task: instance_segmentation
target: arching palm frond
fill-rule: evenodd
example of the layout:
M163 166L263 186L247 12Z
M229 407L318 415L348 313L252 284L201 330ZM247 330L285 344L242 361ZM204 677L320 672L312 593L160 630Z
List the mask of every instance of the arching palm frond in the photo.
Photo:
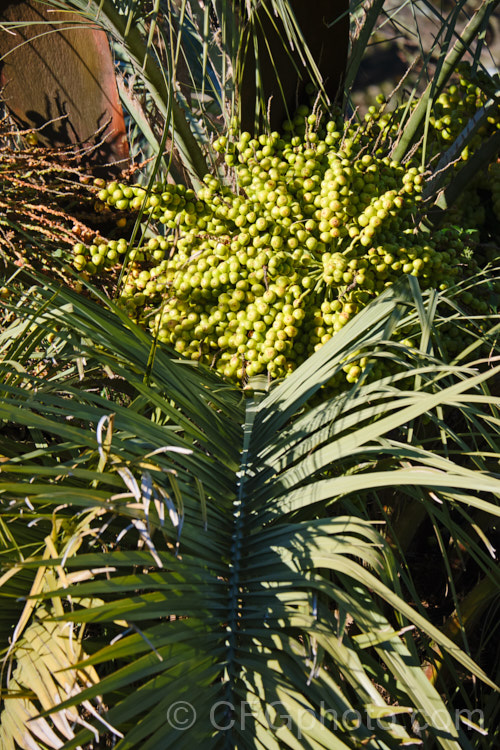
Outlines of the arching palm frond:
M431 354L409 352L392 335L425 311L429 297L415 297L408 286L389 289L281 384L242 392L160 346L150 359L150 339L114 307L103 311L90 300L51 286L30 304L30 324L57 330L45 380L4 365L0 417L25 432L25 447L3 463L0 481L4 518L18 518L26 497L34 512L22 515L41 529L55 518L79 544L42 563L68 572L68 581L49 593L68 603L57 623L88 624L87 654L75 668L96 668L100 681L57 707L60 712L89 700L108 723L85 716L99 734L114 733L115 748L159 748L200 744L216 747L394 748L423 739L427 746L455 750L472 746L456 722L452 698L446 698L444 669L435 686L423 669L424 658L470 674L493 688L494 684L457 642L439 630L420 601L407 602L414 581L408 559L401 568L396 551L373 523L380 494L388 503L395 489L402 505L419 497L456 515L462 510L497 517L500 480L485 462L479 471L467 460L458 460L438 441L451 413L460 418L452 439L468 441L467 421L475 424L479 442L496 422L495 400L486 390L498 371L486 362L472 367L445 365ZM361 350L392 359L394 373L338 395L327 390L334 374ZM423 416L431 427L432 450L402 440L401 428L411 423L416 431ZM63 746L68 750L92 741L93 732L83 728ZM79 375L73 363L76 350L84 358ZM37 705L48 722L51 715L39 696ZM4 557L18 563L12 546ZM23 570L41 565L32 557ZM18 363L26 362L18 345ZM486 574L498 576L492 563Z

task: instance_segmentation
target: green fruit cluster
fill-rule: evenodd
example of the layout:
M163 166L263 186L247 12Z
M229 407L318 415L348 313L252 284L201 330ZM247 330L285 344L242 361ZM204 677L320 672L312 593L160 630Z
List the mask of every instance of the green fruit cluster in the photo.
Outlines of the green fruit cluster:
M493 79L480 72L474 73L470 64L464 62L459 65L457 83L451 85L439 95L433 105L427 122L428 128L425 141L420 146L419 157L425 147L425 159L428 164L433 158L442 154L471 123L473 119L488 102ZM403 118L408 117L408 108L405 104L393 112L386 111L383 97L380 97L379 106L371 106L365 118L368 123L377 123L377 127L387 135L398 136ZM491 109L474 135L464 147L460 155L462 161L467 161L483 142L500 128L499 112L500 106Z
M116 266L127 252L127 241L122 239L106 242L103 241L98 244L92 244L88 246L82 243L78 243L73 246L73 265L77 271L84 271L88 274L94 274L100 271L110 269Z
M468 132L478 119L481 123L463 145L462 151L453 157L445 172L446 180L450 181L455 173L476 153L478 149L500 129L500 105L486 107L490 99L496 99L499 80L480 71L474 72L470 63L463 62L459 65L457 81L440 94L434 102L427 121L426 134L414 156L419 160L436 167L440 158L463 134ZM464 228L481 228L486 221L485 196L491 195L496 218L500 220L500 206L496 197L500 191L498 170L492 164L486 170L478 171L449 214L449 221L460 224ZM374 136L382 140L392 139L397 140L412 108L405 105L391 112L387 110L382 96L377 104L370 107L365 117L367 126L373 128Z
M112 182L99 192L98 199L120 211L141 210L164 228L139 247L129 247L123 239L91 246L75 245L73 262L77 270L93 274L126 260L126 276L120 291L120 304L157 337L183 355L216 368L225 377L238 381L263 372L274 378L286 376L341 329L367 303L405 273L418 277L423 288L434 286L445 289L458 279L463 244L452 227L430 234L416 230L424 181L421 169L410 163L402 165L373 151L373 138L369 133L334 119L321 126L315 114L299 108L292 129L253 138L245 132L235 142L223 136L214 143L214 150L223 153L234 183L232 189L208 175L197 194L181 185L155 184L149 193L141 187ZM356 383L367 364L366 358L346 365L345 380Z

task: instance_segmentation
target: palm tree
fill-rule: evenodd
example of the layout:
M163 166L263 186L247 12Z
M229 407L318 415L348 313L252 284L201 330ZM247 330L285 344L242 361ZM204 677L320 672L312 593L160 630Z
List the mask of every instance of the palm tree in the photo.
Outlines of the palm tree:
M498 351L496 319L470 315L457 290L421 292L413 276L388 289L283 382L251 381L247 389L237 388L153 339L100 291L83 282L80 295L46 277L15 269L2 290L6 311L0 339L0 452L1 592L7 604L0 618L4 649L0 743L4 748L161 748L194 744L248 748L394 748L422 743L425 748L491 748L499 740L497 621L499 576L495 553L498 506ZM158 3L147 13L143 5L73 1L57 5L85 12L111 34L124 77L119 88L132 120L132 149L155 158L144 180L181 179L195 186L209 167L224 174L209 145L237 111L238 72L256 80L248 111L250 124L267 119L267 97L277 81L248 50L262 49L262 27L309 41L309 29L289 28L296 3L270 2L280 21L253 3L242 3ZM437 74L397 137L393 158L404 159L429 127L430 106L496 3L485 2L458 41L448 34ZM449 182L447 164L456 165L455 144L443 155L426 198L439 209L451 204L473 169L493 156L497 135ZM378 0L369 9L353 4L358 36L345 77L352 83L362 50L384 4ZM359 358L361 351L373 364L356 386L339 392L337 374ZM498 272L494 269L469 284L494 302ZM457 139L461 149L492 114L490 104ZM444 357L443 339L455 333L454 359ZM326 103L328 82L318 69L315 82Z

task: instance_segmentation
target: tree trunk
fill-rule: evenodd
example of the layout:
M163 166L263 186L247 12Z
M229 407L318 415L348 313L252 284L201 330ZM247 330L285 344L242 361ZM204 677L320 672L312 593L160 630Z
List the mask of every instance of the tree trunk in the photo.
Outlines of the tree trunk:
M269 0L263 0L258 7L246 21L242 29L242 42L240 52L240 80L239 87L240 117L242 129L256 132L267 127L273 130L280 129L284 119L292 116L297 106L308 99L304 89L309 81L317 87L316 78L301 49L292 48L285 42L286 36L282 19L274 16ZM313 0L290 0L290 5L305 42L321 75L324 92L331 103L341 97L349 42L349 0Z
M0 23L15 22L15 26L0 27L0 54L2 58L0 74L4 99L9 109L22 128L42 128L39 132L41 142L55 147L78 143L89 146L96 141L95 132L106 126L96 140L107 139L93 154L91 159L99 163L114 162L128 159L128 147L123 114L116 86L115 73L106 34L76 14L51 9L37 0L0 3Z

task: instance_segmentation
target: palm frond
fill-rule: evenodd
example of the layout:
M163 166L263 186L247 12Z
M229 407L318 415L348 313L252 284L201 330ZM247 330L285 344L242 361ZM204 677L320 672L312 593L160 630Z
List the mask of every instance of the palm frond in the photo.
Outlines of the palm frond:
M100 699L109 707L103 719L120 734L116 748L154 748L199 741L245 747L351 747L394 748L419 739L414 730L419 721L427 743L451 750L471 747L447 703L422 671L423 652L438 665L444 659L495 689L494 682L457 643L433 624L424 607L406 604L404 590L413 586L410 566L401 576L396 554L365 514L375 495L397 488L402 499L423 492L439 507L476 509L490 517L498 516L499 477L486 467L476 472L434 442L432 450L401 441L400 428L425 416L440 434L448 408L498 433L493 399L484 389L493 382L498 368L444 365L423 344L423 351L407 353L392 337L399 327L424 314L428 302L403 286L389 289L286 380L267 394L250 390L246 396L201 367L194 367L159 344L146 381L142 375L149 359L150 339L111 304L103 311L91 299L46 285L25 310L32 324L49 326L57 315L59 347L57 377L41 380L24 371L13 380L4 366L2 418L27 430L25 449L2 464L0 484L5 519L16 517L26 495L34 509L32 519L94 516L85 543L74 553L42 564L67 569L69 585L40 596L79 602L56 621L104 628L108 641L76 666L97 669L100 682L58 705L61 712ZM330 397L324 389L336 371L362 347L374 353L394 346L402 371ZM106 372L106 394L118 388L112 404L68 367L77 349L91 375ZM101 722L88 718L94 729L82 729L63 746L69 750L92 740L93 732L106 733ZM194 722L186 731L176 722L175 709L182 703ZM25 355L13 333L17 361L27 365L32 349ZM398 380L421 383L416 390L396 387ZM26 572L41 564L33 557L24 564Z

